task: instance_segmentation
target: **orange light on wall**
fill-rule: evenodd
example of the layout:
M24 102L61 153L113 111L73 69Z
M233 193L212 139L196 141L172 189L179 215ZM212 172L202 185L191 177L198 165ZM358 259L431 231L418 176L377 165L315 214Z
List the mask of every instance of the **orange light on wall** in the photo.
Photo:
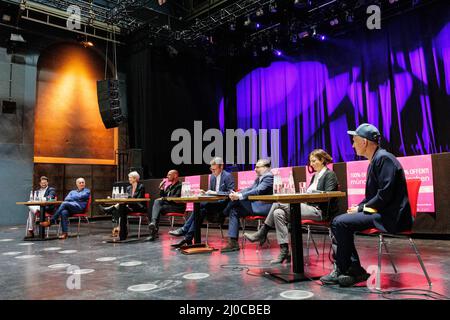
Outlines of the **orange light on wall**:
M35 125L34 162L90 164L115 164L115 153L118 143L118 129L105 129L101 119L97 99L96 81L104 78L104 60L91 50L79 46L75 44L60 44L51 47L42 54L38 63L37 96L37 103L35 113Z

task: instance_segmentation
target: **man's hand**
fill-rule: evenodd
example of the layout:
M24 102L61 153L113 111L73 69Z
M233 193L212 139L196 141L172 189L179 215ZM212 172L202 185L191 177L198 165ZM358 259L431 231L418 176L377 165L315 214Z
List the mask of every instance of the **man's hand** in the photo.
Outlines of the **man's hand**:
M166 179L163 179L160 184L159 187L159 189L163 189Z
M236 192L232 191L229 195L229 198L233 201L239 200L239 194Z
M207 194L209 193L207 192L206 192L202 189L199 190L200 194L202 194L202 195L206 193Z
M352 214L357 213L358 211L358 206L353 206L349 208L348 207L347 213Z

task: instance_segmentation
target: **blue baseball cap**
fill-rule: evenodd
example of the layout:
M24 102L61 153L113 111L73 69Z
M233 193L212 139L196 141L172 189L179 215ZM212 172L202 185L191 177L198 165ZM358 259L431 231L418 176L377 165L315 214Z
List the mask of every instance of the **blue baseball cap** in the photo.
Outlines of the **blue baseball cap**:
M347 131L348 134L354 136L359 136L363 138L365 138L371 141L378 142L378 141L381 136L380 132L379 131L376 127L372 125L367 123L363 123L354 131Z

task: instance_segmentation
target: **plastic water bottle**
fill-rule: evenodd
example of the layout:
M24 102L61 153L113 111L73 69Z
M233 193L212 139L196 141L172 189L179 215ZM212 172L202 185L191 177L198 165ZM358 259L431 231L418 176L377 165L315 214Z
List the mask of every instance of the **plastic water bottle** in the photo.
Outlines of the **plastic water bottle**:
M287 193L291 194L295 194L295 185L293 176L292 171L289 175L288 187L288 191Z
M39 201L39 196L38 191L35 191L34 194L34 201Z
M112 192L112 198L115 199L117 194L116 189L116 187L113 187Z
M124 188L122 187L121 186L120 193L120 197L121 199L125 198Z
M29 200L32 201L34 200L33 189L30 193L30 197Z

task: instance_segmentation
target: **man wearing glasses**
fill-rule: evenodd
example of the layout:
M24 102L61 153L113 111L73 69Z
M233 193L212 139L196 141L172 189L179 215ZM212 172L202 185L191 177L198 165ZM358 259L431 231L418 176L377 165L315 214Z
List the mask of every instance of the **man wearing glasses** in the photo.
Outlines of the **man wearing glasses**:
M265 159L261 159L256 163L255 170L257 177L253 185L239 192L232 192L229 194L230 202L224 212L225 215L229 214L229 219L228 234L229 238L228 243L225 247L221 249L221 253L241 250L238 243L239 227L239 218L243 216L254 215L258 215L267 216L272 205L271 203L264 203L260 201L249 201L247 196L258 195L269 195L273 193L273 175L271 172L271 164L269 160Z
M205 191L201 190L202 193L214 195L216 194L227 195L231 193L236 185L232 174L224 170L224 166L223 159L219 157L214 157L210 163L210 169L212 173L209 184L209 190ZM200 204L200 213L202 222L206 215L210 221L214 219L223 222L223 216L222 212L228 204L229 199L225 199L217 202L208 202ZM194 235L195 227L194 216L192 213L191 215L182 227L173 231L169 231L169 234L175 236L184 236L184 239L178 243L172 245L172 247L177 248L187 245L191 245Z

